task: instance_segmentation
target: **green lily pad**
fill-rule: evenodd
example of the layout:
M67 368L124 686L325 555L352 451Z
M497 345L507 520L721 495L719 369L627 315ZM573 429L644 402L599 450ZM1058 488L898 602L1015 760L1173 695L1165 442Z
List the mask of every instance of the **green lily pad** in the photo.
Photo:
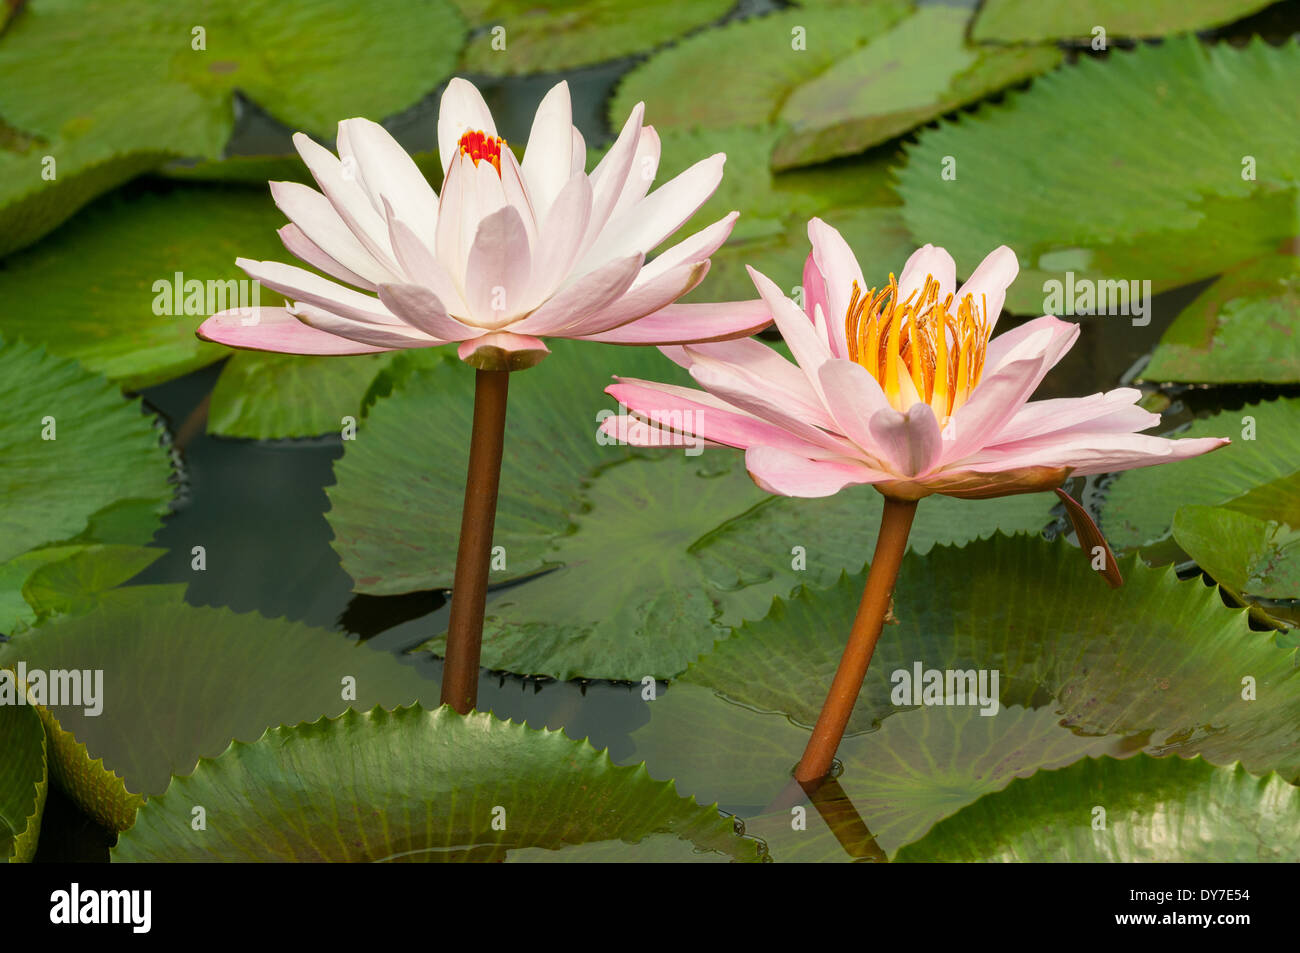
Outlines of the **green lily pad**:
M174 586L137 586L117 590L91 612L54 621L0 644L0 664L12 667L22 660L28 669L103 672L98 714L87 714L87 705L47 704L41 711L51 733L53 775L88 813L118 831L130 826L141 799L162 793L172 775L190 772L200 757L216 757L234 740L255 741L268 727L341 714L346 708L428 703L437 697L438 687L418 660L400 660L333 633L286 621L183 604Z
M263 439L315 436L329 432L340 432L345 424L344 417L358 418L364 396L376 376L392 360L389 354L358 355L343 357L317 357L236 350L224 368L212 393L207 432L224 436Z
M1257 518L1228 508L1188 505L1179 509L1174 518L1173 537L1177 545L1237 601L1250 607L1253 614L1266 623L1281 627L1294 626L1300 621L1300 612L1293 606L1277 606L1276 602L1300 600L1300 532L1285 524Z
M1219 413L1194 422L1176 435L1181 438L1216 436L1230 438L1233 443L1210 454L1169 465L1131 470L1118 476L1108 490L1101 512L1101 526L1113 547L1128 549L1152 543L1168 535L1175 512L1185 504L1222 505L1272 482L1292 477L1300 468L1300 399L1279 399Z
M273 728L252 744L237 742L217 758L201 761L191 776L175 778L164 795L150 799L113 851L113 861L246 861L433 862L548 858L542 853L582 844L596 844L626 860L646 859L639 848L649 839L650 853L661 853L666 839L703 859L759 860L759 842L734 834L732 820L675 793L672 783L652 780L643 767L618 767L588 743L572 741L559 731L535 730L482 713L460 716L445 706L432 712L415 707L395 710L348 711L337 719ZM207 826L194 830L194 808L204 808Z
M530 0L454 0L465 16L477 29L462 51L461 70L497 76L559 71L612 60L655 47L724 16L733 6L732 0L682 0L669 7L656 4L628 4L619 0L553 0L540 4Z
M1293 862L1300 859L1300 791L1275 774L1256 778L1239 765L1217 767L1201 759L1137 757L1121 761L1110 758L1085 759L1062 769L1015 780L1001 792L985 797L940 823L922 840L902 849L897 860L913 862L993 862L1042 861L1084 863L1111 862ZM1102 816L1095 809L1104 809L1104 829L1093 829Z
M807 580L859 569L871 553L880 511L879 494L865 486L828 501L777 500L757 489L745 472L741 453L713 448L699 455L601 445L594 439L600 412L617 407L602 391L611 374L687 383L685 374L653 349L628 349L582 342L552 341L552 355L526 374L514 374L494 544L503 548L504 567L492 572L491 582L527 581L489 595L482 664L522 674L625 679L674 676L742 619L762 616L773 598ZM337 485L328 489L335 546L358 591L387 594L451 586L472 410L473 376L461 363L445 358L432 366L401 365L392 395L377 402L335 468ZM1040 530L1049 520L1054 497L1038 495L990 502L978 511L960 501L944 501L918 522L912 545L926 549L937 541L964 541L996 529ZM439 637L427 645L441 653Z
M1224 503L1224 508L1265 520L1275 520L1293 527L1300 526L1300 470L1289 475L1260 485L1251 490Z
M320 135L331 135L338 119L364 114L379 119L411 106L452 72L466 26L449 0L430 0L415 7L400 0L323 0L306 6L262 0L188 0L165 4L139 0L30 0L0 40L0 114L24 132L53 140L70 132L94 138L105 147L129 151L144 149L216 158L229 137L236 120L231 98L238 89L286 125Z
M64 559L42 563L27 579L23 586L23 596L36 612L38 617L85 612L94 605L101 594L131 579L163 556L167 550L125 545L88 545L80 547Z
M1022 267L1009 292L1006 306L1014 312L1070 314L1091 307L1106 315L1095 320L1144 322L1131 299L1122 297L1118 282L1149 280L1151 293L1216 275L1240 262L1271 253L1300 232L1300 155L1294 148L1300 117L1276 91L1300 82L1300 43L1274 47L1258 39L1244 48L1200 45L1194 38L1173 38L1160 45L1109 54L1103 62L1090 58L1037 79L1027 92L1009 94L1005 101L920 134L897 178L906 226L918 240L940 242L969 271L999 242L1015 248ZM1061 214L1100 194L1107 200L1088 204L1087 214ZM1086 135L1089 148L1078 148L1079 135ZM1103 309L1095 299L1104 292L1108 300Z
M1224 274L1182 311L1163 336L1142 376L1145 380L1205 383L1300 382L1300 259L1287 253L1249 262Z
M1121 0L986 0L972 27L972 38L977 41L1018 42L1066 39L1092 42L1096 26L1104 27L1106 39L1155 37L1183 31L1200 30L1225 25L1267 7L1274 0L1147 0L1137 4Z
M180 188L169 194L111 195L88 209L50 239L9 259L0 274L0 299L9 304L0 315L0 334L37 341L132 390L166 381L220 359L229 349L195 339L194 330L211 312L238 305L239 294L251 305L254 286L234 264L235 258L270 259L286 257L275 231L284 221L268 195L242 189ZM259 303L273 307L283 299L258 285ZM186 291L186 281L200 282Z
M932 823L1017 777L1101 753L1199 753L1215 763L1241 762L1254 774L1275 770L1288 779L1300 777L1300 754L1294 744L1294 723L1300 715L1300 675L1295 652L1248 628L1245 611L1226 608L1214 590L1126 557L1121 560L1125 587L1109 590L1088 567L1086 555L1064 542L997 536L959 548L941 547L905 557L893 601L897 624L885 626L838 755L845 769L838 779L882 850L889 854L923 835ZM656 772L674 775L680 788L747 816L772 803L788 782L837 666L865 579L858 573L827 589L806 588L787 600L777 600L767 619L741 626L650 704L650 723L633 735L636 756ZM919 666L924 670L986 671L985 695L999 698L996 714L989 705L921 705L891 693ZM774 858L783 859L768 818L748 829L769 840ZM1250 676L1255 700L1243 699L1245 677ZM788 812L777 826L789 830Z
M617 129L637 102L646 102L648 119L659 129L740 126L765 126L778 120L782 104L795 88L831 67L834 63L890 28L908 13L912 5L904 0L876 0L855 5L851 15L842 9L805 9L784 11L757 18L741 20L687 38L630 71L621 82L608 108L611 125ZM726 88L701 95L700 76L726 76Z
M87 530L90 519L108 507L129 504L129 524L147 526L151 536L172 495L170 462L151 418L142 414L139 400L125 400L107 381L68 360L55 357L25 343L11 341L0 346L0 405L6 409L0 424L0 497L6 502L0 517L0 565L23 552L56 542L70 541Z
M789 128L771 157L774 168L788 168L864 151L959 107L1060 65L1063 54L1055 47L980 48L966 45L967 10L929 5L869 42L839 59L819 75L796 87L783 102L779 117Z
M101 143L74 138L59 139L53 142L25 142L22 149L5 147L0 134L0 256L7 255L36 241L55 229L96 197L157 166L168 157L168 153L148 150L119 153L104 149Z
M0 746L5 751L0 763L0 858L11 862L29 862L35 854L48 787L45 732L35 709L26 705L0 704Z

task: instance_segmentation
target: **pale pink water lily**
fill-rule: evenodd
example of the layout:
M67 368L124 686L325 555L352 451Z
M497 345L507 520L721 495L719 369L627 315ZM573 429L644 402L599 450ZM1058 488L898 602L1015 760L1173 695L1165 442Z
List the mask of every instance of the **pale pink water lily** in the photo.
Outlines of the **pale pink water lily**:
M762 273L749 271L795 359L793 364L758 339L663 348L663 352L688 371L703 391L625 378L607 389L634 413L607 419L603 427L634 444L661 445L682 439L671 423L691 421L691 438L744 449L746 466L757 484L771 493L822 498L852 484L873 484L888 497L913 500L935 493L964 497L987 497L1059 487L1066 478L1169 462L1209 452L1229 442L1215 438L1174 440L1137 433L1159 423L1160 417L1136 405L1140 390L1120 388L1086 397L1029 401L1033 391L1079 336L1079 326L1045 315L995 337L991 335L1019 263L1005 245L989 254L964 284L957 287L954 260L944 249L927 245L910 256L896 282L878 291L867 289L857 260L839 232L818 218L808 224L812 248L803 273L803 310Z
M439 195L403 149L381 125L359 117L338 123L338 157L300 133L293 140L320 190L292 182L271 182L274 200L291 222L278 231L288 252L329 278L305 268L271 261L237 260L245 273L293 302L286 308L234 309L211 316L199 329L200 337L235 347L300 354L342 355L460 343L460 357L478 368L514 370L530 366L548 354L543 338L560 337L631 345L718 341L747 336L771 322L764 303L757 300L729 305L674 303L704 278L711 254L728 238L738 213L733 212L647 261L647 255L682 226L714 192L722 176L725 154L710 155L650 193L660 157L660 140L652 127L642 125L644 105L636 105L613 146L589 174L584 140L572 122L569 89L563 81L550 90L537 109L522 164L500 137L487 105L472 83L453 78L441 99L437 138L445 177Z

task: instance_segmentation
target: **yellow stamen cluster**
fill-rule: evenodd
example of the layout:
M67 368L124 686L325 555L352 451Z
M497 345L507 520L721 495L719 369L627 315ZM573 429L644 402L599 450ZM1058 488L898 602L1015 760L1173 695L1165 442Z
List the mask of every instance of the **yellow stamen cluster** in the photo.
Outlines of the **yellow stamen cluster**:
M874 288L864 293L855 280L845 318L845 331L849 357L873 374L893 407L905 411L917 401L929 403L941 425L965 402L981 378L989 332L984 296L977 305L970 293L955 304L951 293L939 301L940 284L928 274L922 288L900 303L898 284L891 273L888 286L877 292Z

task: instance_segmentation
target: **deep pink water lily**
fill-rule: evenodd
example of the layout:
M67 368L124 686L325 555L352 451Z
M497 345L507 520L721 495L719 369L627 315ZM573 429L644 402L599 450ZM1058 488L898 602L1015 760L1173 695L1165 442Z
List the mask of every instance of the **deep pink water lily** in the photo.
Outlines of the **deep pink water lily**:
M545 337L560 337L632 345L716 341L747 336L771 321L764 305L757 300L736 305L674 304L708 272L710 256L728 237L736 219L735 211L646 261L648 254L680 228L714 192L722 177L725 154L713 154L650 193L660 157L660 140L638 104L605 157L587 174L585 143L572 122L568 84L555 85L538 107L521 164L497 131L492 115L475 86L457 77L442 96L438 122L439 151L445 178L439 195L403 149L381 125L359 117L338 123L338 157L300 132L293 140L320 190L292 182L270 183L275 202L291 221L278 232L290 253L321 273L280 262L237 260L244 272L292 301L287 308L261 308L253 324L247 308L214 314L198 329L200 337L236 347L301 354L353 354L460 342L460 357L479 368L518 370L546 356Z
M607 389L632 412L608 418L601 426L633 445L657 446L698 440L744 449L746 467L757 484L772 493L804 497L825 497L853 484L873 484L885 497L882 521L864 592L849 640L795 779L812 786L826 776L855 704L885 618L918 500L933 493L979 498L1057 488L1071 475L1096 474L1174 461L1215 450L1229 441L1216 438L1172 440L1138 433L1161 419L1136 405L1140 391L1126 387L1082 398L1030 401L1035 388L1078 338L1079 326L1046 315L993 338L992 333L1019 263L1005 245L991 252L959 288L954 261L944 249L927 245L911 255L898 278L879 290L868 288L853 252L836 229L815 218L808 226L812 249L805 266L803 310L763 274L749 270L795 359L793 363L755 339L662 348L667 355L687 370L702 390L624 378ZM1088 519L1076 504L1071 519Z
M1214 450L1228 441L1215 438L1174 440L1137 433L1159 423L1160 417L1137 406L1138 389L1121 388L1087 397L1029 401L1036 387L1079 337L1079 326L1046 315L993 338L992 332L1019 263L1006 246L994 250L959 288L953 259L944 249L927 245L910 256L898 280L879 290L867 289L853 252L836 229L816 218L808 225L812 246L804 271L805 304L802 310L762 273L749 271L795 359L793 364L757 339L663 348L664 353L686 369L703 390L623 378L607 390L635 413L605 420L605 429L635 443L658 445L678 439L658 425L662 421L691 420L693 437L746 450L746 466L757 484L772 493L804 497L826 497L851 484L873 484L886 496L914 500L936 492L959 497L987 497L1059 487L1067 475L1088 475L1174 461Z

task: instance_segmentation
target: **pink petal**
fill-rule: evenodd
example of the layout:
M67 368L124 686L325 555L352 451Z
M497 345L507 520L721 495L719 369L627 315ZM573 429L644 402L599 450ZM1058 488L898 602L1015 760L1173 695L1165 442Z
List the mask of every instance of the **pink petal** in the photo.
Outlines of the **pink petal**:
M391 243L399 265L407 280L398 284L415 283L428 287L449 312L464 314L468 311L459 290L444 266L434 256L430 249L393 210L385 199L385 207Z
M606 332L584 335L580 339L622 345L669 345L726 341L751 336L771 324L772 319L765 303L760 300L739 302L703 303L675 303L630 323Z
M593 191L593 205L588 230L579 257L585 256L602 232L610 217L627 181L640 137L640 131L644 114L644 103L638 103L634 108L615 143L597 164L590 177ZM642 248L631 250L645 251L649 249Z
M1195 438L1174 440L1141 434L1073 433L1060 440L1028 441L985 450L962 462L962 469L978 472L994 472L1029 466L1069 466L1075 476L1113 472L1185 459L1203 454L1227 445L1230 441L1220 438Z
M827 341L832 354L837 357L848 357L843 325L848 309L853 283L857 283L862 294L868 290L860 267L851 249L840 232L819 218L815 217L808 223L808 235L813 248L810 255L815 271L821 276L824 292L820 297L827 322ZM805 264L805 296L808 292L807 280L810 267ZM815 315L815 309L807 304L806 309L810 315Z
M734 212L666 250L645 266L635 282L634 287L652 280L672 268L685 264L695 264L708 259L729 237L739 213Z
M1026 403L993 437L991 446L1051 434L1056 434L1080 427L1092 432L1134 432L1147 429L1160 423L1160 416L1145 410L1134 403L1141 398L1141 391L1134 388L1120 388L1111 391L1080 398L1060 398Z
M441 302L434 293L424 286L411 284L386 284L379 287L379 298L388 309L408 325L433 337L447 342L464 340L481 334L481 329L469 327L449 316Z
M306 236L296 224L291 223L276 230L286 249L297 258L338 279L354 286L374 292L376 285L348 269L328 255Z
M520 215L514 207L507 205L484 218L479 226L467 260L465 291L472 319L480 327L497 328L521 313L530 278L531 260L527 236Z
M551 294L569 275L588 227L591 212L592 194L589 180L583 172L573 174L559 192L542 222L535 254L529 304L535 304Z
M1026 356L1023 350L1025 344L1045 329L1056 329L1069 322L1063 322L1052 316L1042 316L991 338L988 342L983 372L985 376L997 371L1005 362Z
M816 264L814 254L810 252L805 262L802 281L804 292L804 311L815 323L817 311L829 312L826 283L821 272ZM842 342L837 340L836 337L828 337L827 344L833 355L837 357L843 357L845 348Z
M661 140L653 127L645 126L641 131L633 161L623 189L611 213L611 217L616 217L622 212L640 202L646 195L657 173L661 151Z
M558 292L531 314L513 326L513 330L521 334L568 336L563 334L566 329L576 326L609 307L625 293L635 279L644 262L644 254L638 253L611 262L573 281Z
M1014 253L1008 246L1002 245L987 255L957 294L957 302L970 293L976 303L983 303L986 307L985 314L990 330L994 327L1002 310L1007 290L1018 274L1018 262Z
M588 269L609 258L638 250L651 251L686 223L714 192L721 181L726 155L718 153L697 163L659 188L644 199L609 221L600 234L600 241L593 246L579 265L579 271Z
M375 353L392 349L358 343L305 325L286 309L261 307L256 309L232 309L214 314L200 325L196 333L199 338L235 348L303 355L343 355Z
M566 81L560 81L546 94L536 111L525 149L521 172L535 213L540 219L544 219L571 176L572 140L573 125L570 92Z
M498 135L491 113L478 90L466 80L457 77L450 80L440 102L438 121L438 146L443 170L446 175L452 159L459 151L459 140L466 132L481 131L492 138Z
M956 289L956 269L952 257L944 248L927 244L914 252L907 261L898 279L899 294L899 303L906 302L911 295L920 293L924 285L927 276L932 276L939 284L938 300L942 301Z
M905 414L890 407L880 410L870 418L869 427L871 442L865 446L874 456L891 465L895 473L908 478L921 476L929 472L938 462L943 452L943 439L932 409L926 403L914 403Z
M713 343L693 344L660 348L662 352L680 366L688 370L697 359L705 358L721 362L743 370L756 379L767 381L770 388L787 394L795 401L810 408L820 408L820 398L798 366L790 362L774 348L754 337Z
M386 203L397 209L419 239L430 249L434 248L437 222L438 196L410 156L385 128L363 117L340 121L340 135L345 128L348 142L362 177L362 183L376 209L383 209Z
M293 139L294 145L323 193L347 227L360 243L379 264L392 271L395 264L387 240L387 228L380 214L370 203L369 198L355 176L344 172L340 162L334 155L302 133L295 133ZM343 262L363 275L349 260Z
M399 349L437 346L448 342L433 338L417 329L404 324L381 325L356 321L307 304L299 303L287 310L303 323L319 330L380 349Z
M842 432L859 447L869 451L874 441L870 428L870 421L878 413L892 408L879 384L865 368L849 360L831 359L822 364L818 374L823 399L836 428Z
M474 339L464 341L459 347L458 355L461 360L479 369L488 370L522 370L536 365L550 353L544 342L534 337L502 331L495 331Z
M821 365L833 358L829 346L795 304L787 298L771 280L751 267L746 266L751 278L767 306L796 362L807 377L814 390L824 402L819 375Z
M849 441L840 436L832 434L801 418L782 395L760 385L756 387L754 380L737 369L720 363L699 361L690 368L691 376L705 389L734 407L772 424L804 442L819 446L845 457L853 457L858 449Z
M695 288L708 272L710 262L706 261L683 264L647 282L639 284L635 281L622 296L605 307L588 315L581 320L566 324L563 330L566 336L585 337L614 330L660 310Z
M774 447L756 446L746 451L745 460L747 469L757 485L769 493L795 497L813 498L830 496L849 485L883 482L891 477L864 465L851 461L818 461L808 460Z
M800 439L776 425L757 418L725 403L712 395L691 389L632 379L621 379L605 391L641 416L678 429L684 429L711 442L743 449L755 445L775 446L811 458L832 456L828 450ZM671 423L675 413L683 424L689 419L690 428Z
M298 267L276 262L261 262L238 258L236 265L264 285L295 301L312 304L357 321L385 325L395 325L400 323L396 317L389 313L379 300L328 280Z
M305 185L293 182L270 182L270 188L274 202L307 239L339 265L364 279L357 287L371 287L380 282L393 280L398 276L373 255L355 236L326 197ZM295 254L317 267L322 266L290 249Z

